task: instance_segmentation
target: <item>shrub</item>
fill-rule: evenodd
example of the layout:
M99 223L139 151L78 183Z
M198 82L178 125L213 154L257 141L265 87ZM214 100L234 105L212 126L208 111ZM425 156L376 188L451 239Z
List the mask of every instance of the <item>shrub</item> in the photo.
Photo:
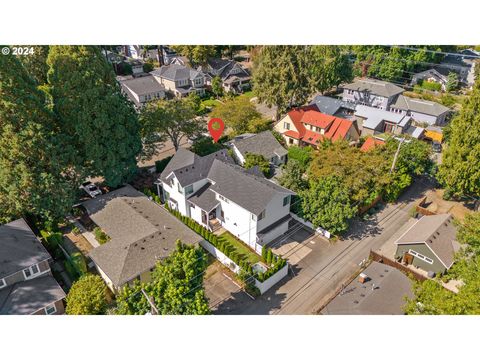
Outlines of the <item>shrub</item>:
M269 266L272 262L273 257L272 259L273 254L271 248L269 248L267 252L266 261L268 265L269 263Z
M288 159L293 159L297 161L301 165L302 169L306 169L310 162L312 158L312 151L313 149L309 146L304 147L294 146L290 146L288 149Z
M104 244L110 240L110 237L98 227L95 227L93 231L96 239L100 244Z
M156 161L155 164L156 171L157 173L161 173L165 168L173 156L170 156L161 160Z
M64 264L65 269L69 276L72 281L75 281L77 278L78 280L79 275L73 264L68 260L66 260L65 259Z
M84 257L80 252L76 252L72 254L71 255L71 259L70 259L72 264L75 268L77 272L80 276L86 274L87 272L87 265Z
M75 226L73 226L72 231L73 234L75 235L79 235L80 233L80 229Z
M439 83L427 81L423 81L421 85L422 88L432 91L440 91L442 87L443 86Z
M266 261L267 253L267 248L268 247L264 246L262 248L262 257L264 261Z

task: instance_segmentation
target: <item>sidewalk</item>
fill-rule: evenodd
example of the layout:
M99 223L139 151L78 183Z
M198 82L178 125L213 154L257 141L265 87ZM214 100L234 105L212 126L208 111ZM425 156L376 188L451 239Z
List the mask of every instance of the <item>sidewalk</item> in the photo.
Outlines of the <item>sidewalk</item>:
M70 216L67 217L67 218L69 222L73 224L79 229L80 229L81 233L90 244L95 248L100 246L100 245L93 234L85 229L85 227L81 224L77 220Z

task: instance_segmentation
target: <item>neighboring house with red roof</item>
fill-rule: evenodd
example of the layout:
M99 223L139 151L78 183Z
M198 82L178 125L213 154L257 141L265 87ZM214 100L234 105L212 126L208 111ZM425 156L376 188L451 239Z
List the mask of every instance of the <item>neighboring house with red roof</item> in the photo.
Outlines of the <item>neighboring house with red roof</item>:
M274 129L283 135L288 146L295 145L303 146L310 145L315 147L324 140L336 141L341 139L349 141L358 140L360 135L356 122L320 112L317 107L313 105L303 107L294 109L288 112L288 114L275 125Z
M363 144L360 149L363 152L367 152L378 146L381 146L385 144L385 141L382 140L374 137L368 137Z

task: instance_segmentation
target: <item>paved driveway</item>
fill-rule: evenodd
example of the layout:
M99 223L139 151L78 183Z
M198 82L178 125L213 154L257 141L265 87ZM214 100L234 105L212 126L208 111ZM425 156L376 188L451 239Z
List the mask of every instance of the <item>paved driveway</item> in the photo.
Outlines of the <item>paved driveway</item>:
M247 301L236 304L233 296L228 303L228 313L233 314L309 314L316 313L326 300L359 269L359 263L369 255L370 249L377 249L381 246L408 221L410 209L431 185L416 181L402 196L399 202L395 204L389 204L367 221L355 220L351 226L351 230L344 240L332 244L304 227L297 227L293 224L288 234L273 241L273 247L275 252L284 256L291 265L289 275L267 292L254 301ZM227 313L219 307L218 313Z

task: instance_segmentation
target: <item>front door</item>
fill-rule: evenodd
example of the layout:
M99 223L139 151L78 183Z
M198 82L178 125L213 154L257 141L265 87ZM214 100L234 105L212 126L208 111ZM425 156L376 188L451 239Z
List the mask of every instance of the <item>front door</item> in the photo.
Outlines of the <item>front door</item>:
M207 224L207 216L206 212L202 210L202 222L203 224Z
M217 219L216 218L216 209L212 210L209 214L209 220Z

